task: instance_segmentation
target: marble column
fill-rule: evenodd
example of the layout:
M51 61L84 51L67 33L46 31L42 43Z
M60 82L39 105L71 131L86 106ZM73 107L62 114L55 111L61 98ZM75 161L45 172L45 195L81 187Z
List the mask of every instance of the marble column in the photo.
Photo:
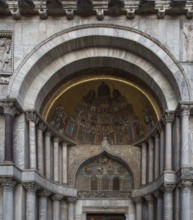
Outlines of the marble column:
M26 112L26 118L28 122L29 130L29 155L30 169L37 169L37 165L36 148L36 123L38 119L35 112Z
M44 157L44 145L43 136L43 132L45 128L44 124L41 121L38 126L37 135L37 141L38 157L38 170L41 175L44 175L44 160L45 162Z
M39 198L39 220L47 220L48 218L48 195L49 197L51 193L49 191L45 190L41 190L38 194Z
M75 220L75 204L77 199L72 197L69 197L67 201L68 201L68 220Z
M155 152L154 167L154 179L157 179L159 176L159 135L156 131L155 136Z
M136 220L142 220L142 205L143 201L142 198L138 197L136 198L134 198L135 205L135 209L136 213L135 216L136 216Z
M154 208L154 200L155 200L153 196L152 195L149 195L145 196L146 201L147 199L148 205L148 220L155 220L154 217L155 214L154 211L155 213Z
M51 133L48 131L46 131L45 136L45 174L47 179L50 179L51 177Z
M174 116L173 112L166 112L164 116L165 122L165 170L172 170L172 124L174 120Z
M149 138L148 141L148 182L152 182L153 180L153 142L152 138Z
M54 145L53 147L54 151L54 156L53 154L54 158L54 180L55 182L59 182L59 138L55 137L54 136L53 142L54 142L53 146Z
M3 212L3 216L2 220L14 220L14 190L16 183L17 182L10 178L4 178L0 179L0 180L3 190L3 206L2 210Z
M67 153L67 147L68 149L67 143L63 142L62 145L62 175L63 173L62 178L62 182L65 186L67 183L67 169L68 171L67 166L67 161L68 163L67 158L68 158Z
M5 164L9 165L14 163L13 150L13 131L14 117L17 112L17 111L12 102L8 103L0 103L0 106L3 106L4 113L5 119L5 143L4 148L5 146L4 155L4 164L7 165Z
M189 127L189 115L190 113L189 106L183 105L181 107L181 139L181 168L188 167L190 166L189 147L188 135Z
M53 220L60 220L60 200L64 197L62 195L56 194L52 196L53 204Z
M157 204L156 202L157 207L156 209L157 211L156 216L156 220L163 220L163 193L160 191L156 191L154 194L155 198L156 196Z
M173 218L173 191L175 187L175 185L173 184L167 184L163 186L162 189L164 193L163 196L164 201L163 205L164 203L163 212L163 219L166 220L172 220Z
M142 155L142 160L141 173L142 171L141 182L142 180L141 184L144 185L148 182L146 181L147 177L147 143L144 142L141 147Z
M159 172L160 176L164 171L164 169L165 163L164 165L165 157L164 159L165 155L165 151L164 149L165 137L164 132L163 123L160 123L160 139L159 139L160 141L159 145L160 149L159 153L160 155L160 162L159 169L160 167Z
M181 189L181 220L189 220L193 219L191 217L191 209L192 207L190 206L191 202L191 192L192 182L188 181L182 181L180 185Z
M63 200L61 202L61 220L67 220L68 212L68 206L67 201Z
M28 183L25 183L23 184L27 192L26 193L26 218L24 219L29 220L36 220L37 212L36 214L37 209L36 211L37 206L36 201L36 192L39 188L40 187L36 184L32 182Z

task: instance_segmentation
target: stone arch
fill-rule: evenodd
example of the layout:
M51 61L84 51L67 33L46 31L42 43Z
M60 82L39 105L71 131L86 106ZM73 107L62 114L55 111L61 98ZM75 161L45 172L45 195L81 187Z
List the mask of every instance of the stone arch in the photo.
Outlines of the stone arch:
M85 25L65 30L54 35L36 47L24 60L13 75L9 85L8 94L9 98L16 98L20 104L24 105L24 110L34 108L39 108L46 95L46 90L50 89L48 85L53 82L53 78L61 80L66 74L65 69L70 70L70 74L76 74L72 70L83 69L83 65L92 68L102 66L107 61L110 66L114 64L112 60L117 60L116 68L125 68L132 67L131 75L133 75L136 69L140 70L137 77L141 77L146 85L150 85L151 91L158 91L157 96L162 99L160 100L164 109L173 110L175 109L178 101L183 100L191 100L191 91L188 80L183 70L180 65L175 59L158 41L143 33L134 29L108 24L95 24L91 25ZM135 58L136 62L132 64L131 59ZM182 83L184 83L184 87L180 88ZM160 81L160 76L163 79Z
M104 149L98 153L90 156L82 160L78 165L76 169L75 174L73 180L73 187L77 186L76 185L76 179L78 171L85 165L88 163L101 155L106 155L115 160L118 161L126 167L131 173L133 177L134 185L134 189L135 187L137 188L140 183L137 182L139 182L138 179L137 174L139 171L132 162L127 161L121 156L113 152L106 149Z

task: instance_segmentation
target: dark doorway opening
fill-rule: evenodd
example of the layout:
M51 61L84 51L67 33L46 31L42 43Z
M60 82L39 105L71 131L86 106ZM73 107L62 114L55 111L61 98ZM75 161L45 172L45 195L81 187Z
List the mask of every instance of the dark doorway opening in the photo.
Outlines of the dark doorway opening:
M124 214L87 214L87 220L124 220L126 219Z

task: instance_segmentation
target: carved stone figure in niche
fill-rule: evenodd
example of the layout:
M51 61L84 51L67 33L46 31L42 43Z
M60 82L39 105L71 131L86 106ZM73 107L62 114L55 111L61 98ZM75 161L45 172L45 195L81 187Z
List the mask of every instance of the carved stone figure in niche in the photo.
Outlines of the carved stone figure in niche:
M85 170L86 174L92 174L93 172L93 171L92 167L89 165L85 167Z
M11 72L11 38L2 37L1 39L0 37L0 71L4 72L8 71L6 72Z
M149 129L149 130L153 129L155 125L152 114L148 107L146 107L143 111L144 116L144 120L147 125Z
M98 89L97 93L93 90L88 91L87 95L83 96L79 104L75 107L75 111L71 113L68 117L66 113L63 106L60 105L56 107L54 115L51 121L51 123L55 128L59 128L60 132L64 132L64 134L75 141L80 144L100 144L105 136L110 144L128 144L132 143L140 138L144 136L144 129L138 118L135 113L131 104L127 101L126 97L122 96L120 92L116 88L111 92L109 86L104 82L102 82ZM146 115L146 120L153 127L152 121L149 122Z

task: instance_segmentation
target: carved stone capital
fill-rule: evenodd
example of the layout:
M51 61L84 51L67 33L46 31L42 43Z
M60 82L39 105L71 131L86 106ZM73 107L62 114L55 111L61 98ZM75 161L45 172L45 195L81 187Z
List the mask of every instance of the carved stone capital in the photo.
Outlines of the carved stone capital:
M175 184L166 184L161 187L163 188L161 188L164 193L169 193L173 191L175 187Z
M7 188L5 189L8 190L13 191L14 188L17 183L13 178L9 177L1 177L0 180L0 182L3 188Z
M21 15L20 10L19 8L12 8L14 9L10 9L11 14L14 19L17 20L21 19Z
M13 116L18 113L17 109L15 107L13 102L0 102L0 106L4 107L3 108L4 114L9 114Z
M157 198L161 198L163 194L162 192L158 190L159 191L154 192L154 196Z
M157 16L159 19L163 19L165 15L165 10L166 12L165 8L159 8L157 12Z
M186 16L188 19L192 19L193 17L193 10L190 6L190 8L187 8Z
M165 124L168 123L173 123L175 117L174 112L165 112L165 114L163 116L163 121Z
M27 183L23 183L24 188L28 191L26 192L33 192L34 193L41 188L39 185L33 182L29 182Z
M182 180L178 186L184 190L189 191L190 191L193 184L191 181L186 180Z
M44 131L45 131L46 127L46 126L41 120L38 124L38 129Z
M126 15L127 19L133 19L135 16L135 9L129 8L131 9L127 9L126 11Z
M68 203L75 203L77 200L77 198L75 197L68 197L67 200Z
M61 200L65 197L64 196L59 194L55 194L51 196L52 200L60 201Z
M147 195L144 197L148 202L153 203L155 199L153 196L154 195Z
M55 136L53 138L53 142L59 143L60 140L59 137Z
M192 108L188 105L185 105L183 103L180 107L180 114L181 118L185 117L189 117L190 113L190 108Z
M74 17L74 10L70 9L66 9L68 10L65 10L66 16L68 20L72 20Z
M134 202L137 203L142 203L143 202L143 198L139 197L137 197L133 198Z
M47 10L46 8L40 8L39 10L38 8L39 17L42 19L47 19L48 15Z
M97 9L96 11L97 19L99 20L103 20L104 18L104 10L102 9Z
M27 111L26 114L26 120L29 121L34 121L36 125L38 123L39 119L39 118L35 112L33 111Z
M66 142L62 142L62 147L68 147L68 143Z
M38 192L38 196L41 197L49 197L51 194L52 193L46 190L42 190Z

